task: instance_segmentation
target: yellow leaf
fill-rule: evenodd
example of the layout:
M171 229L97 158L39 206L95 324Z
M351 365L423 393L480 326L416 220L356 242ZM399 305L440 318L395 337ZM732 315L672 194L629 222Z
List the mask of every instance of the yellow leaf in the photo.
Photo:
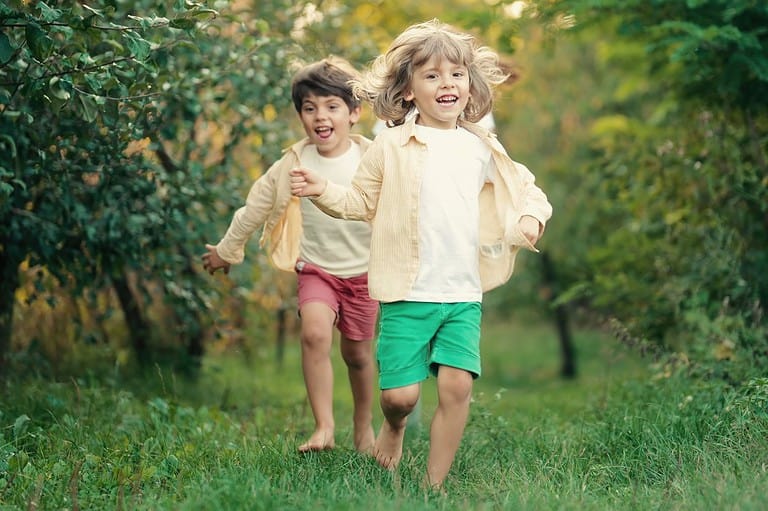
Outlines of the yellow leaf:
M680 222L685 216L687 212L687 209L676 209L666 213L664 218L667 225L672 225Z
M129 142L125 150L124 149L124 154L126 157L130 157L138 153L142 152L148 147L150 143L150 139L148 137L138 140L133 140Z
M269 104L263 108L263 112L262 112L264 119L268 122L274 121L275 120L277 116L277 112L273 105Z
M735 345L731 340L727 339L723 339L714 349L714 355L717 360L729 360L733 358Z

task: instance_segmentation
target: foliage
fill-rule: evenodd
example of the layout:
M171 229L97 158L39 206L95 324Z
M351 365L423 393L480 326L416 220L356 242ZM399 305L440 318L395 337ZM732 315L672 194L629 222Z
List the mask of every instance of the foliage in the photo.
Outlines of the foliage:
M562 19L567 11L576 27L558 31L559 44L580 44L589 56L578 61L591 72L597 63L603 101L589 103L597 106L586 123L588 153L571 152L578 163L574 175L581 183L571 192L570 203L583 204L582 215L566 220L565 231L584 233L569 246L569 252L586 271L569 275L573 288L562 300L586 299L601 311L619 319L634 336L685 354L705 367L700 374L740 381L765 371L768 349L764 308L768 298L768 220L768 166L766 160L768 33L764 30L768 9L763 3L748 1L728 2L712 1L596 2L588 1L552 2L542 13L551 20ZM597 32L609 42L594 46ZM729 371L718 369L726 360L731 362Z
M11 157L0 162L0 269L4 285L0 308L0 357L8 349L16 289L25 284L18 267L24 261L37 276L37 291L46 290L44 276L49 271L68 293L97 292L107 286L114 287L139 357L146 356L146 343L155 328L165 328L193 354L200 354L208 296L194 268L201 245L220 230L223 218L243 194L245 179L278 155L282 143L291 133L286 122L275 115L289 104L286 67L295 49L287 36L293 21L290 15L302 6L288 1L256 2L256 8L240 1L219 12L197 3L137 2L108 2L102 7L50 2L2 4L0 12L0 150ZM154 296L166 303L165 324L151 326L149 307ZM28 293L26 299L34 300L37 293Z

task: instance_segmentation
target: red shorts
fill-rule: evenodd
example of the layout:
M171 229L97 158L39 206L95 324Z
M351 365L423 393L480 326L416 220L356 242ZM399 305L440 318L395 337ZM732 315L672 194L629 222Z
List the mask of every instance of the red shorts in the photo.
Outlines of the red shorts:
M368 292L368 280L367 273L359 276L347 278L340 278L329 274L317 266L303 261L298 261L295 268L298 276L298 305L300 310L303 305L310 302L321 302L325 304L335 312L337 320L336 327L348 340L370 340L374 338L379 305L377 301L371 299Z

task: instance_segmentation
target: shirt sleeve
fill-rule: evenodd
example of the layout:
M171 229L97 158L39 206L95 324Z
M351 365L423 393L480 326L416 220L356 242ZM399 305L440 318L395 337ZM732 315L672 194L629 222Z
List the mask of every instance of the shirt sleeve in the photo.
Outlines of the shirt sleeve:
M520 195L515 208L509 208L503 218L504 224L505 239L509 244L524 247L535 252L539 252L522 233L518 225L520 220L524 216L530 216L537 219L539 223L539 237L543 234L547 222L552 216L552 207L548 200L546 195L535 183L535 176L524 164L513 162L515 168L518 191Z
M216 246L217 252L221 258L231 264L239 264L244 260L245 246L255 231L263 227L270 212L274 208L277 176L279 172L281 160L279 160L262 176L251 186L245 204L234 213L233 218L224 236Z
M484 163L483 170L484 182L489 183L495 183L495 172L493 160L491 156L490 149L488 152L487 158Z
M322 211L334 217L350 220L372 221L375 215L379 197L382 189L384 170L384 151L377 139L363 155L350 187L346 187L329 181L324 192L313 200Z
M535 183L535 176L525 165L515 162L515 165L521 177L523 186L522 194L523 200L520 216L524 216L528 215L537 219L543 227L546 223L551 217L553 210L551 205L546 195Z

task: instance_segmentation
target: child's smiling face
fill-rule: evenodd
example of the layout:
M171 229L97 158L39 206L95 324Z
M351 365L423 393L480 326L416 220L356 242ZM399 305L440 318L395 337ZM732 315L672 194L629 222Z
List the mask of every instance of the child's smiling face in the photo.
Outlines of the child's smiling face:
M326 157L334 157L342 155L349 147L349 136L351 128L360 118L360 107L350 109L343 99L337 96L320 96L310 93L303 100L299 114L304 129L311 142L317 147L319 154Z
M468 69L463 65L454 63L447 59L432 57L422 65L415 68L409 90L404 97L408 101L413 101L419 112L418 124L439 129L455 129L459 117L466 107L470 97L469 93L470 87Z

